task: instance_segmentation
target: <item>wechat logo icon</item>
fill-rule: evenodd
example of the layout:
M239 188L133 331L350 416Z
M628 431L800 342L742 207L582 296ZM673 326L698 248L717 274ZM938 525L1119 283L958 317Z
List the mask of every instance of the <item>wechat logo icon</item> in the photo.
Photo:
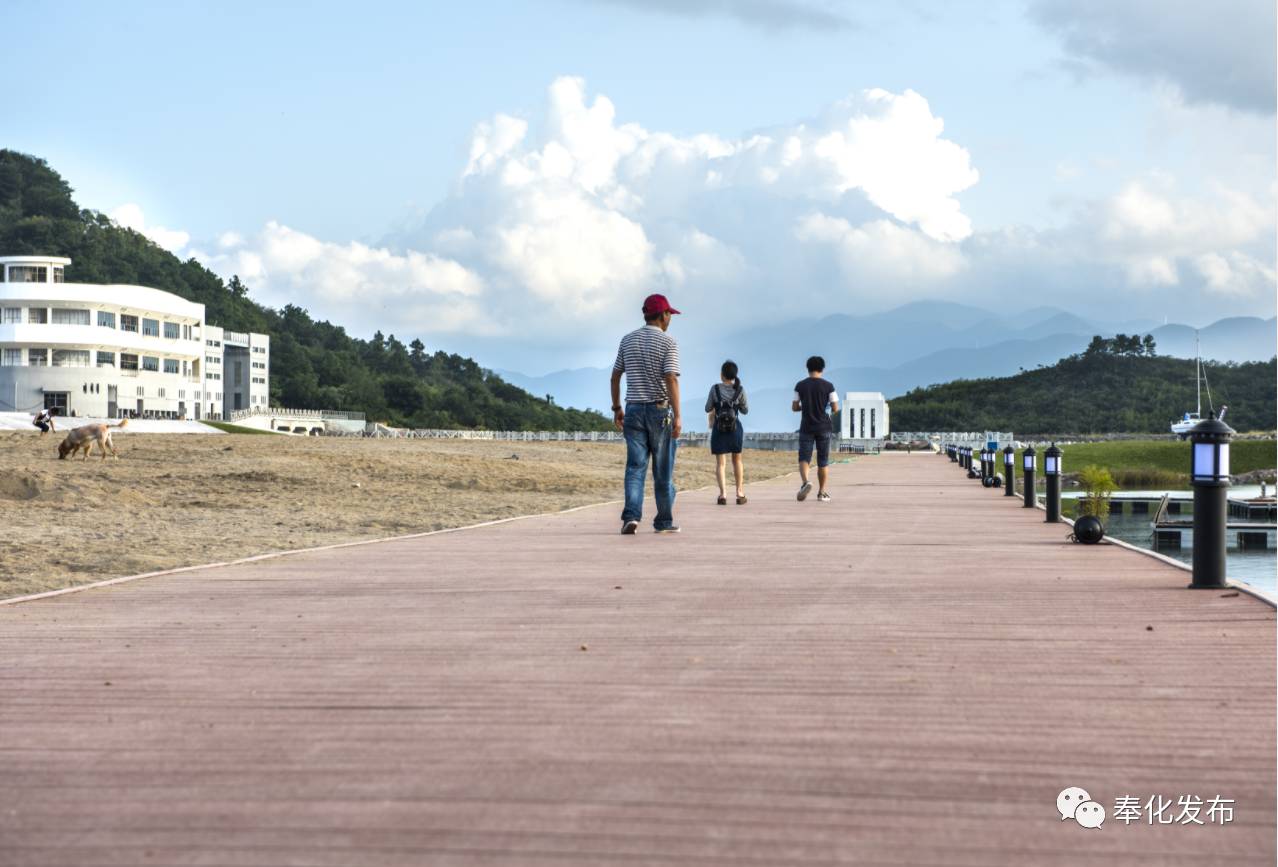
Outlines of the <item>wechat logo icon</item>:
M1084 828L1097 829L1101 827L1105 818L1105 808L1097 802L1093 801L1087 791L1078 787L1070 787L1059 792L1057 800L1057 807L1061 821L1072 819Z

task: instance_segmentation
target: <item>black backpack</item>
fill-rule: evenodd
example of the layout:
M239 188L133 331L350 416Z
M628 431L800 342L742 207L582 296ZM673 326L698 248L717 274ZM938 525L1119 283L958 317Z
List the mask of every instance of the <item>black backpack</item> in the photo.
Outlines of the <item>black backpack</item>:
M731 401L723 401L721 388L716 384L715 418L714 425L716 431L723 433L735 433L737 422L737 414L736 407L739 396L739 391Z

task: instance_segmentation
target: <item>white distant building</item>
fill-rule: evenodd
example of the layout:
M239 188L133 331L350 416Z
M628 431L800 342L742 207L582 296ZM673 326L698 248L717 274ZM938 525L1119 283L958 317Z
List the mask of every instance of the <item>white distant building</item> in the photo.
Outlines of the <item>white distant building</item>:
M140 286L66 283L63 275L71 259L48 256L0 256L0 412L35 412L46 406L63 416L220 419L239 409L266 408L269 404L269 336L231 332L204 323L205 306L158 289Z
M883 394L879 392L846 392L841 410L841 436L843 441L858 440L885 440L890 433L888 404Z

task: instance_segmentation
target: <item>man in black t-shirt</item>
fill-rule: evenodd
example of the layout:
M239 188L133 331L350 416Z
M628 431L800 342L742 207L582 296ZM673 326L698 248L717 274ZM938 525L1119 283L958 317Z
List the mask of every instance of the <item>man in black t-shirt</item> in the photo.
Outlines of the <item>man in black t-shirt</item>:
M799 466L802 483L797 496L798 501L804 501L812 489L809 480L809 470L814 446L817 453L818 478L819 486L818 501L825 502L830 500L827 485L830 441L832 436L830 412L838 412L837 391L833 385L823 378L825 362L820 356L812 356L807 361L808 377L796 384L791 410L802 413L799 434Z

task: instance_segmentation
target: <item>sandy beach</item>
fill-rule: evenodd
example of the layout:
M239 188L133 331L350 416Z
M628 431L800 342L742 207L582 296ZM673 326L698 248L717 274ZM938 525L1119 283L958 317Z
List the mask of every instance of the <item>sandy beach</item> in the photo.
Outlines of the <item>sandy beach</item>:
M622 449L614 444L317 438L235 435L116 434L119 460L57 460L59 436L9 431L0 435L0 599L160 569L222 561L269 552L462 526L489 520L558 510L621 498ZM675 476L679 490L689 491L713 484L713 463L707 449L681 449ZM760 480L795 471L795 456L788 452L751 451L746 453L747 480ZM600 510L600 521L613 521L612 510Z

